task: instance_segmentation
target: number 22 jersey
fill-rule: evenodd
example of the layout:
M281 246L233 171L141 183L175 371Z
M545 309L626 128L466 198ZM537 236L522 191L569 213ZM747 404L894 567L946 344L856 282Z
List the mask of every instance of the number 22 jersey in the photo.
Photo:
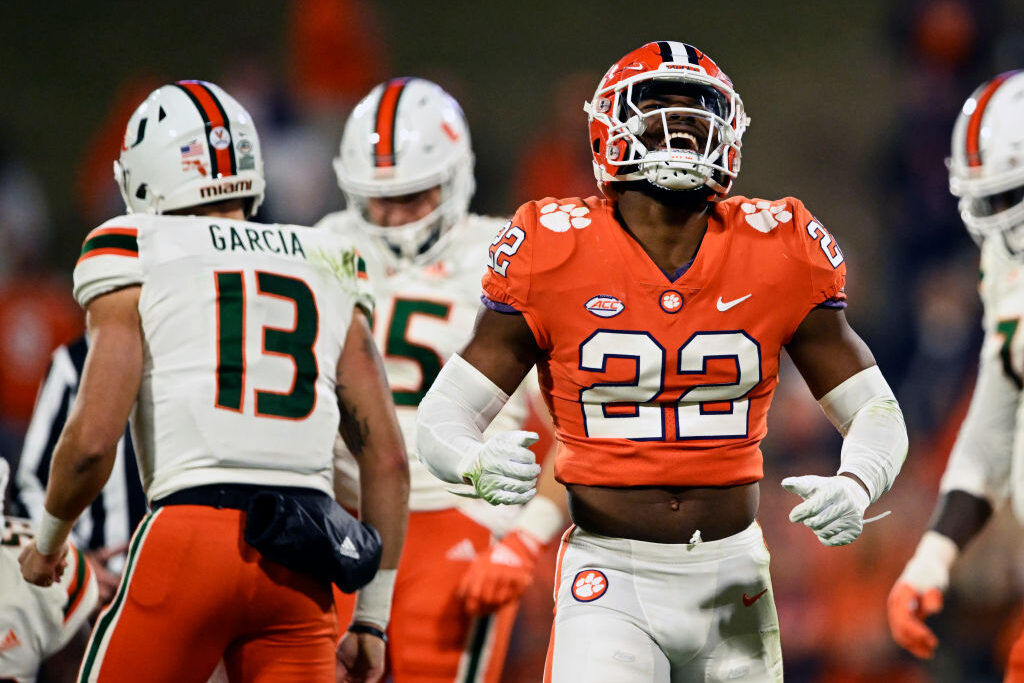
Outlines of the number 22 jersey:
M545 356L538 365L540 386L553 418L559 442L555 476L564 483L603 486L717 486L750 483L764 476L759 444L766 433L766 415L777 383L780 353L808 312L819 306L844 308L845 263L832 236L795 197L771 201L735 197L711 205L707 230L692 263L670 276L662 271L617 220L613 203L593 196L585 200L551 198L524 204L492 243L483 286L486 305L501 312L521 312Z
M269 225L214 217L131 215L112 219L87 235L74 275L75 297L83 307L96 297L124 286L141 285L139 311L144 338L142 382L131 422L143 486L150 502L182 488L224 482L306 487L332 493L332 451L339 418L335 389L337 364L356 305L373 308L363 261L348 243L325 231L290 225Z

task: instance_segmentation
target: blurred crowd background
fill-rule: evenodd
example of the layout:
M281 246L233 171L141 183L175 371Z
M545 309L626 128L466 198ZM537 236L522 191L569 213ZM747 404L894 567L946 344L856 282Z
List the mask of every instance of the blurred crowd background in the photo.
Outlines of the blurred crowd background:
M435 80L461 101L473 131L478 187L472 207L477 212L508 215L523 201L544 196L587 196L595 192L582 106L606 68L626 52L650 40L682 40L707 51L732 78L752 118L735 193L766 198L797 195L836 236L848 259L849 320L870 344L903 406L911 436L910 454L900 479L873 512L893 511L849 547L825 550L805 528L787 523L787 513L797 500L777 485L788 474L833 473L841 441L788 364L769 421L760 519L773 555L773 572L788 680L834 682L998 681L1007 649L1019 629L1024 587L1024 546L1019 529L1004 511L961 560L943 614L933 621L942 642L936 660L921 664L891 643L884 616L885 597L927 523L944 465L970 395L981 334L976 249L963 229L948 189L944 162L957 109L977 85L999 71L1024 67L1024 4L1014 0L933 0L769 3L747 0L724 3L494 0L484 3L347 0L222 0L214 4L114 2L3 3L0 13L0 67L7 89L0 101L0 455L16 463L36 391L54 348L79 334L84 318L71 297L70 275L85 233L124 209L110 171L131 109L151 90L166 81L196 77L218 83L250 109L263 140L268 190L260 220L309 224L343 203L330 166L349 110L374 84L390 76L417 75ZM549 630L553 551L521 609L504 681L538 681Z

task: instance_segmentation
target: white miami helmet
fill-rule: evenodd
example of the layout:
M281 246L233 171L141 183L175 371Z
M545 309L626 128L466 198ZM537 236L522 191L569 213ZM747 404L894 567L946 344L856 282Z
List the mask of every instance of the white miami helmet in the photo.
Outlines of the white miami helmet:
M134 112L128 122L119 160L114 162L114 175L129 212L161 214L173 210L236 198L247 198L246 215L252 216L263 201L265 185L260 144L251 116L237 101L215 84L202 81L178 81L155 90Z
M966 101L954 125L951 156L947 161L951 193L960 198L959 205L962 219L972 236L978 241L994 234L1003 234L1010 251L1021 252L1024 248L1024 230L1015 230L1024 226L1024 69L1001 74L977 88Z
M354 210L359 228L384 243L397 256L418 263L428 262L441 250L451 229L465 217L475 188L471 139L466 119L457 101L437 84L421 78L394 78L376 86L356 106L346 122L334 168L349 207ZM372 197L396 197L417 193L435 187L442 188L438 207L423 218L398 226L381 226L369 220L368 199Z

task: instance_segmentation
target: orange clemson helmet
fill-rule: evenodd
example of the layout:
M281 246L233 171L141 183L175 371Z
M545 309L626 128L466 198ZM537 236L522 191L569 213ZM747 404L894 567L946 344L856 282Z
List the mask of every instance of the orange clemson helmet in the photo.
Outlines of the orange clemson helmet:
M739 171L741 139L750 121L730 80L711 58L691 45L672 41L658 41L649 43L627 54L609 69L599 84L592 99L583 106L588 117L595 175L599 184L643 179L661 188L671 190L691 190L704 187L716 200L725 197Z

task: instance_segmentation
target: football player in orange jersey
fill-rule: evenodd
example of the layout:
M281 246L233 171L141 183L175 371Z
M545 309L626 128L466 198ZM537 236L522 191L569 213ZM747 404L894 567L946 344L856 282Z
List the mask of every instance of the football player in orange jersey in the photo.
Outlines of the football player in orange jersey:
M783 680L778 624L768 569L769 558L756 517L767 409L778 380L779 356L785 347L827 416L845 437L837 475L790 477L782 485L802 498L789 517L808 526L826 546L850 543L861 533L866 507L889 489L906 455L907 435L900 408L867 346L845 321L844 257L830 234L797 199L725 198L740 167L740 141L749 120L729 79L707 55L684 43L663 41L646 44L611 66L587 106L595 171L604 198L545 199L524 204L492 243L484 283L484 306L469 344L444 367L419 409L417 439L418 453L436 475L449 482L469 482L490 502L519 503L532 497L538 469L519 431L483 438L481 431L534 364L559 437L555 476L567 486L573 526L562 538L556 588L556 611L545 676L548 681L640 681Z

